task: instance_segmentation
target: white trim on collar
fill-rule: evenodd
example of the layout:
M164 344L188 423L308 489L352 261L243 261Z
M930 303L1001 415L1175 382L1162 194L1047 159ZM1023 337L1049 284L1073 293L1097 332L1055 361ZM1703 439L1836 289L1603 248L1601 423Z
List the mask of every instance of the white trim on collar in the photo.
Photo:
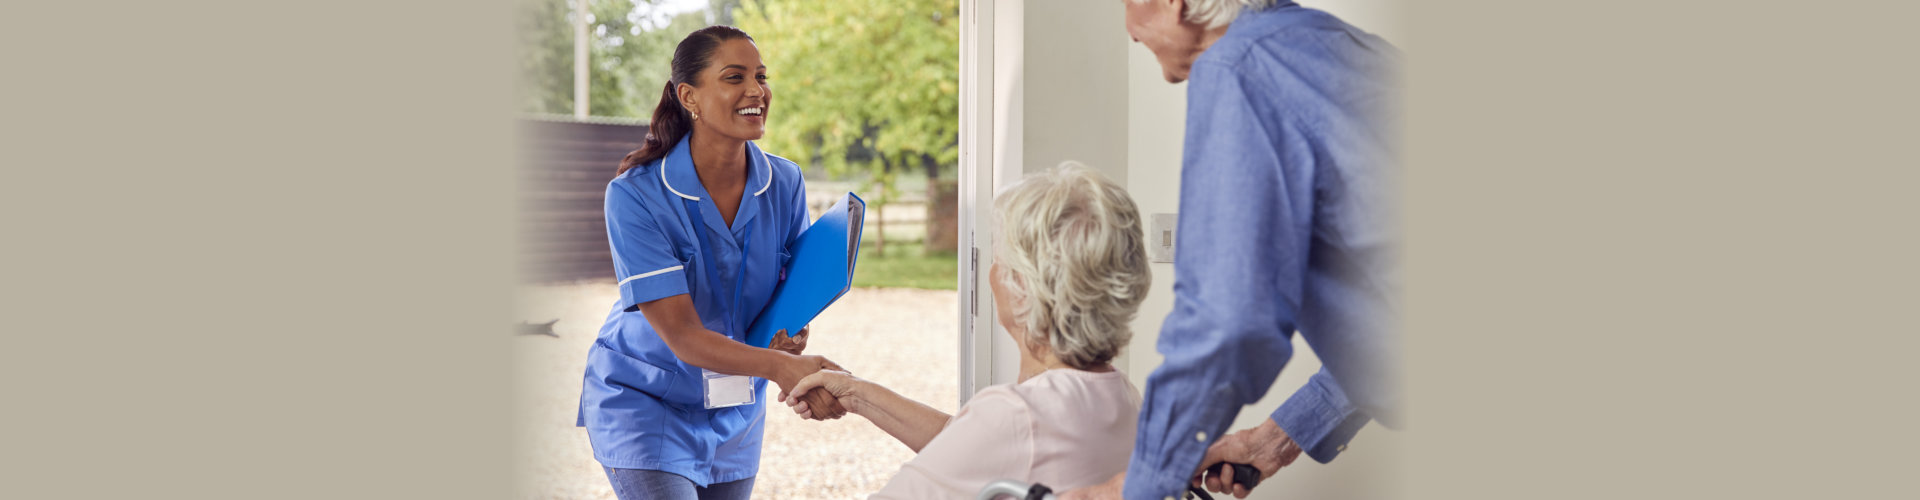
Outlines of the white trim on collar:
M688 195L677 190L671 186L667 179L666 170L670 162L663 158L660 170L663 184L670 191L679 196L689 200L698 201L702 198Z
M766 178L762 188L754 193L756 197L767 191L770 188L773 177L770 160L764 152L765 151L760 151L760 155L766 167Z

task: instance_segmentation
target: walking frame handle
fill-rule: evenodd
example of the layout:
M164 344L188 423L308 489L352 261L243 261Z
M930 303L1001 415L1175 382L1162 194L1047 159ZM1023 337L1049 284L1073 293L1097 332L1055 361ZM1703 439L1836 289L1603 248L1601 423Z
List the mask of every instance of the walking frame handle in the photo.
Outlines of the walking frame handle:
M978 500L998 500L1004 497L1011 497L1023 500L1053 500L1057 498L1050 489L1042 484L1036 483L1030 486L1018 481L1002 479L992 482L982 489Z
M977 500L999 500L1006 496L1024 500L1053 500L1057 498L1049 487L1039 483L1030 485L1017 481L1004 479L991 482L981 490ZM1234 474L1233 484L1240 485L1251 491L1261 480L1261 472L1256 468L1248 464L1230 463L1223 462L1208 470L1209 474L1220 475L1228 467L1232 467ZM1204 500L1212 500L1212 496L1200 488L1189 488L1187 498L1198 498Z

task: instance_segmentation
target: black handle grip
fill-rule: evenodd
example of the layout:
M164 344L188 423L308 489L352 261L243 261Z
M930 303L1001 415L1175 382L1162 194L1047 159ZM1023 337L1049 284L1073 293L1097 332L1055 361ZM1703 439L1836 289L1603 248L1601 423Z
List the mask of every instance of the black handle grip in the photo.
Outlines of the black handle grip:
M1052 498L1052 490L1048 487L1039 483L1035 483L1030 488L1027 495L1023 500L1044 500Z
M1211 472L1216 476L1224 474L1226 467L1231 466L1233 470L1233 484L1240 485L1251 491L1261 480L1261 472L1256 468L1248 464L1228 463L1223 462L1215 466Z

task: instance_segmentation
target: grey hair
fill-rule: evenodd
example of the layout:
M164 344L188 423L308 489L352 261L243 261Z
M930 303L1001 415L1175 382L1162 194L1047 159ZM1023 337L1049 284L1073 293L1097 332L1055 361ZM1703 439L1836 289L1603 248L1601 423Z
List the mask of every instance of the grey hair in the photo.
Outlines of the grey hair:
M1203 26L1208 30L1229 25L1244 9L1261 10L1270 7L1274 0L1185 0L1185 7L1184 19L1188 22ZM1135 3L1141 3L1148 0L1130 0Z
M1063 362L1074 369L1093 369L1109 363L1131 340L1130 324L1151 283L1139 210L1124 189L1094 170L1071 160L1049 170L1027 175L1021 182L1002 191L994 201L999 230L995 243L995 258L1002 268L1001 283L1011 294L1013 321L1025 328L1028 346L1046 345Z

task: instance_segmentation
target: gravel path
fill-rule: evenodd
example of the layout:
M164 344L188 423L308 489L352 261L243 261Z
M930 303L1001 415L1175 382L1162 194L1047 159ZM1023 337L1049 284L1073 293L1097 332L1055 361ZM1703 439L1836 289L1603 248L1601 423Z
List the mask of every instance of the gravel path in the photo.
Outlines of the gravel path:
M573 426L587 351L618 294L611 280L521 287L516 317L536 324L559 318L554 330L561 338L525 334L514 339L516 379L516 444L517 496L528 499L615 499L592 454L584 429ZM956 291L879 288L855 288L815 321L808 353L826 356L857 374L950 414L957 409ZM803 421L776 401L770 407L761 466L753 497L763 499L852 499L876 492L913 453L856 414L830 422Z

